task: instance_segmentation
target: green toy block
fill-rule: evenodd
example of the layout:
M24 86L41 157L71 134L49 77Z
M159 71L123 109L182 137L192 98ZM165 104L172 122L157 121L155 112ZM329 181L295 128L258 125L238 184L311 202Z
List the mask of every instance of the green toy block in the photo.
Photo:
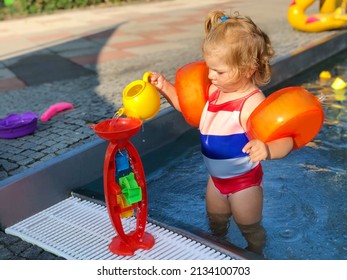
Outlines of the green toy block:
M119 184L122 188L122 192L126 200L127 205L131 205L142 200L142 191L140 187L138 185L135 179L134 173L132 172L127 175L119 178Z

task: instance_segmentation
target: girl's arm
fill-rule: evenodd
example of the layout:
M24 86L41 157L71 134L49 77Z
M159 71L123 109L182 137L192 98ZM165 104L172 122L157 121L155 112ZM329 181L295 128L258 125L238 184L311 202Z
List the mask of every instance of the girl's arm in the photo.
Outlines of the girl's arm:
M266 143L268 151L267 159L271 160L272 159L280 159L286 156L292 151L294 144L293 138L291 137L284 137L286 138L282 138Z
M181 112L177 94L176 91L175 86L171 83L162 75L158 73L153 73L150 77L150 83L154 85L169 103L177 110Z

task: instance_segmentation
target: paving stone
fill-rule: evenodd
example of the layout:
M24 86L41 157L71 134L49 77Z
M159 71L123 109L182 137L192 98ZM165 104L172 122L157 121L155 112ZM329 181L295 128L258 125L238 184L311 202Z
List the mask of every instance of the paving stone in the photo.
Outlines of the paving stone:
M9 246L9 251L10 249L12 253L13 252L14 255L22 255L22 252L24 252L33 245L30 245L32 244L25 242L21 242L20 240L14 243Z
M31 149L36 146L38 145L35 143L30 142L26 142L20 147L23 149Z
M21 239L16 236L11 235L7 234L1 230L0 231L0 244L5 243L8 245L14 244L15 243L21 240Z
M4 260L9 260L11 259L16 255L8 249L2 245L0 243L0 261L1 259Z
M8 172L8 177L12 176L13 175L18 174L27 169L28 169L28 168L30 165L30 163L26 164L28 165L22 165L16 169L12 170L13 171Z
M58 149L59 151L59 148L57 147L52 146L50 147L49 147L41 151L42 153L49 154L55 153Z
M32 246L31 244L27 243L27 245L29 245L24 251L20 252L19 256L24 258L26 259L30 259L34 260L38 258L38 257L43 251L43 249L35 245Z
M22 147L18 147L14 146L12 147L7 150L8 152L13 154L16 155L22 153L25 149Z
M34 153L36 152L30 149L28 149L24 151L20 154L26 157L31 157L33 153Z
M38 160L43 157L45 156L45 154L40 152L36 152L31 155L31 156L34 160Z
M18 164L3 160L0 160L0 163L5 171L8 172L12 170L13 170L19 166Z
M0 166L0 180L3 180L8 177L8 173L5 171L1 170L1 164Z
M45 155L42 159L41 157L41 161L44 162L51 159L55 158L56 155L53 153L52 153Z
M71 149L65 148L67 149L60 149L55 152L56 155L60 155L65 153L69 151Z
M21 155L14 154L11 158L11 160L15 161L16 162L22 161L26 159L27 157L26 158L23 154Z
M25 166L30 164L34 162L34 159L32 158L26 158L23 160L18 162L19 165L21 166Z
M26 143L23 141L14 141L10 143L13 147L22 148L20 147L24 144L22 143Z
M64 258L60 257L45 251L41 252L36 258L38 260L65 260Z
M1 164L1 160L8 160L12 158L13 156L13 154L12 153L4 152L1 154L0 164Z

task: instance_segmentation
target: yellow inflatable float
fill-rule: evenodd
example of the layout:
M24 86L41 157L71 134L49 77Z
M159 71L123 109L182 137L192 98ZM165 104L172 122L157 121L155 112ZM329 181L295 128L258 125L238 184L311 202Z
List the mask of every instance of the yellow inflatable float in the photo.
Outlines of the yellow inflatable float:
M305 13L306 9L313 4L316 0L294 0L290 5L288 12L288 21L291 26L296 29L307 32L318 32L342 28L347 26L347 14L345 14L346 10L347 0L342 0L340 6L338 6L338 0L328 0L322 1L320 8L320 14L315 14L309 15Z

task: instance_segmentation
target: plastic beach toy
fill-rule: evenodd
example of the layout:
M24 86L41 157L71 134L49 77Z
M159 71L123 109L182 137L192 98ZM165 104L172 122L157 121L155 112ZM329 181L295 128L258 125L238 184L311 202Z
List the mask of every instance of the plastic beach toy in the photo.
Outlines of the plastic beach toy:
M331 86L334 90L341 90L347 87L347 83L342 79L338 77L334 80L334 81Z
M316 0L294 0L290 5L288 11L288 21L290 25L294 28L298 30L309 32L318 32L342 28L347 25L347 14L345 14L346 10L346 0L343 0L340 7L336 7L336 0L326 0L320 10L321 13L309 15L305 13L306 9L313 4Z
M146 183L144 171L140 157L134 146L129 140L139 131L142 124L141 119L131 118L114 118L90 126L98 136L109 142L106 152L104 163L104 191L106 204L111 222L117 233L109 245L110 252L120 255L133 255L137 249L141 249L150 250L154 245L155 241L152 235L145 231L148 210L147 201ZM121 218L130 216L136 208L136 229L127 233L124 231ZM121 174L121 172L129 169L130 165L132 172L117 179L115 174ZM116 156L121 153L122 157Z
M279 138L291 136L294 141L294 150L303 146L313 139L320 130L323 124L324 118L324 112L318 98L314 96L302 87L288 87L275 92L269 96L253 111L248 120L247 125L247 134L250 139L259 139L264 142L268 142Z
M322 79L330 79L331 77L331 73L328 71L322 71L319 76L321 80Z
M39 115L32 112L27 112L20 114L9 114L6 118L0 119L0 138L5 138L9 139L13 138L17 138L34 133L37 127L37 120Z
M52 105L42 114L40 118L42 122L46 122L59 112L70 109L73 109L73 105L71 103L65 102L60 102Z
M160 97L156 88L149 82L150 72L145 72L143 76L142 80L137 80L132 82L125 87L123 91L122 98L124 108L119 109L116 114L116 115L120 116L124 114L128 117L136 118L142 120L148 120L152 118L159 112L160 108Z

